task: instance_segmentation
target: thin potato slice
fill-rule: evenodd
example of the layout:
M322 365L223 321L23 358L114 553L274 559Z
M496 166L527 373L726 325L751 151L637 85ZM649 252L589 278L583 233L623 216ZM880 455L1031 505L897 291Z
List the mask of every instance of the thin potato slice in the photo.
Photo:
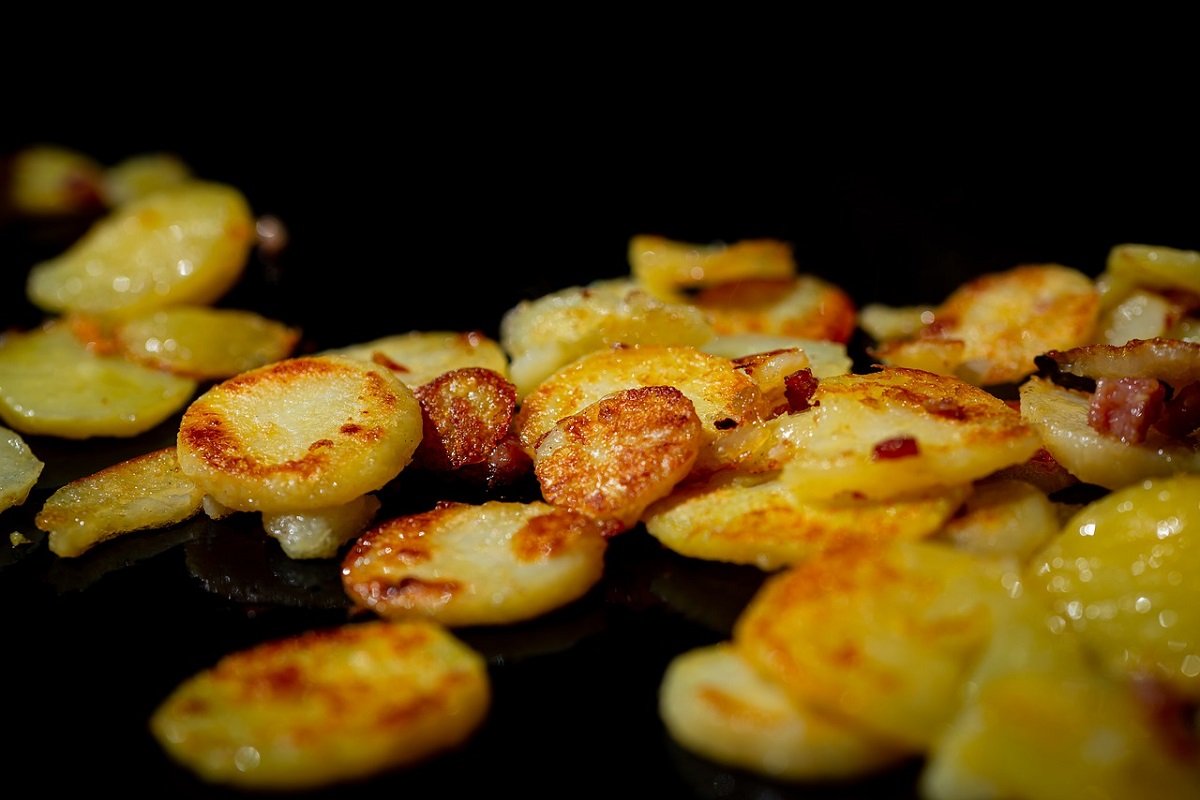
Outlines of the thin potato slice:
M368 361L387 368L411 389L428 383L444 373L452 370L473 367L489 369L504 377L508 377L508 359L498 343L480 332L413 331L343 348L327 351L322 355L340 355Z
M197 385L193 380L169 374L116 357L95 354L76 338L67 324L55 323L29 333L10 333L0 339L0 416L8 426L24 433L79 439L95 436L133 436L148 430L178 411L192 397Z
M415 458L421 466L438 471L451 471L468 465L484 463L509 432L516 403L516 388L498 373L488 369L473 367L452 370L417 388L414 392L423 413L423 437Z
M1118 346L1123 345L1133 340L1144 340L1166 336L1182 315L1179 307L1164 296L1155 292L1135 290L1112 308L1102 313L1097 325L1098 338L1101 343Z
M595 518L619 520L625 528L632 527L650 503L667 495L690 471L704 443L702 427L690 400L674 387L656 386L620 391L607 397L560 421L537 444L534 467L545 499L553 505L569 508Z
M790 448L781 479L803 497L830 497L846 491L872 498L883 499L936 487L963 484L1029 458L1041 447L1036 435L1006 403L957 379L917 370L889 368L873 374L839 376L819 381L809 411L779 418L789 426Z
M371 775L424 760L465 742L484 719L490 702L490 687L484 659L442 629L424 621L400 623L375 622L314 631L233 654L181 684L155 711L149 727L167 754L207 781L252 789L293 790L317 787Z
M1080 480L1110 489L1116 489L1150 477L1168 475L1180 472L1200 472L1200 451L1186 443L1168 441L1152 430L1148 439L1138 444L1124 442L1119 439L1101 434L1090 426L1088 419L1090 398L1086 393L1057 386L1049 380L1033 377L1021 386L1021 415L1036 431L1053 458Z
M811 275L801 275L793 278L769 280L758 279L718 284L703 290L692 301L708 316L716 333L720 335L761 334L846 342L855 328L855 306L848 295L833 284Z
M170 153L148 153L128 158L104 171L102 182L104 201L111 206L119 206L142 198L153 193L185 182L191 178L190 168L178 157Z
M36 265L30 272L27 285L29 300L48 312L73 312L126 317L169 306L185 304L204 305L217 300L240 279L253 240L254 220L244 197L234 187L197 182L158 192L120 208L98 223L80 240L59 257Z
M925 751L957 711L963 679L987 640L991 626L989 607L1001 586L974 556L930 543L902 543L889 548L851 547L805 562L768 581L740 618L733 634L740 653L771 680L784 688L795 701L846 719L862 729L914 752Z
M679 301L683 296L679 290L747 279L776 279L792 277L797 270L790 243L770 239L744 240L728 245L720 243L705 245L676 241L653 235L640 235L631 238L628 249L628 257L633 275L637 282L653 295L665 301Z
M1110 251L1106 267L1108 272L1118 279L1123 279L1135 285L1159 289L1180 289L1200 295L1200 252L1167 247L1133 244L1114 246Z
M753 565L768 571L791 565L852 543L886 545L894 541L919 539L934 533L956 510L971 490L965 486L941 488L921 495L878 501L846 499L827 501L800 498L779 480L763 476L740 476L731 480L720 473L707 483L688 485L650 507L643 518L647 531L669 549L689 557Z
M300 336L298 330L248 311L202 307L176 307L133 318L116 327L115 336L118 345L130 358L153 367L200 380L222 379L288 357Z
M927 369L954 375L970 383L984 386L1018 381L1034 371L1034 357L1049 350L1071 348L1090 341L1100 307L1097 291L1089 278L1078 271L1057 265L1030 265L979 277L956 290L935 310L933 321L922 328L915 338L882 343L873 354L887 364Z
M184 472L218 503L243 512L292 513L341 505L384 486L408 464L421 438L421 410L411 391L388 370L350 357L327 356L290 359L249 371L210 388L189 407L182 418L178 438L179 460Z
M48 145L35 145L18 152L13 159L10 189L10 196L13 208L22 213L37 216L69 215L93 210L100 205L102 167L89 156L69 149Z
M41 474L44 464L33 453L19 434L6 428L0 427L0 511L23 504Z
M800 349L810 361L809 367L815 377L821 378L848 373L853 363L843 343L783 336L773 336L762 334L736 334L716 337L697 348L704 352L734 360L744 357L777 350Z
M617 344L680 345L700 345L713 337L712 328L699 310L685 304L659 301L629 280L600 281L585 287L571 287L531 301L523 301L504 315L501 322L501 344L512 357L512 377L522 397L560 368L587 354Z
M36 518L37 528L49 532L49 549L63 558L79 556L97 544L129 532L169 526L188 519L200 510L203 493L179 468L175 448L164 448L120 463L65 485L51 495Z
M961 513L946 523L939 536L965 551L985 556L1011 556L1024 563L1058 531L1060 523L1057 509L1043 491L1028 483L1017 480L990 480L978 484L966 501Z
M374 495L365 495L340 506L299 513L262 514L263 526L268 535L278 540L285 554L292 559L327 559L335 557L343 544L363 532L381 506L379 500Z
M450 626L502 624L531 619L580 598L602 577L607 526L584 515L540 503L523 504L492 501L479 506L445 502L429 512L394 519L376 526L362 536L344 560L342 574L348 596L358 605L390 618L428 617Z
M659 695L660 714L672 738L684 747L714 761L779 780L808 781L851 778L873 772L903 758L896 749L869 736L842 721L793 702L782 688L758 675L730 644L720 644L686 652L673 660L665 672Z

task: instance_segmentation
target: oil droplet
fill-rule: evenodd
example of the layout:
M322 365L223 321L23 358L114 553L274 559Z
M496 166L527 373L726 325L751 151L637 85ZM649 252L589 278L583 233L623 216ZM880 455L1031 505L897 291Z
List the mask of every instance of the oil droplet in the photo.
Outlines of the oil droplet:
M1142 596L1137 598L1134 604L1135 610L1139 613L1146 613L1150 611L1152 607L1152 603L1149 598Z
M935 312L928 310L920 312L920 321L925 325L931 325L935 320Z
M1158 614L1158 621L1161 627L1165 628L1169 628L1176 624L1178 620L1178 616L1176 612L1170 609L1165 609Z
M1183 660L1180 671L1187 677L1192 678L1197 677L1200 673L1200 656L1193 654L1189 654Z
M234 757L234 763L237 769L242 772L247 772L259 767L261 760L261 756L258 750L251 746L243 746L236 751Z

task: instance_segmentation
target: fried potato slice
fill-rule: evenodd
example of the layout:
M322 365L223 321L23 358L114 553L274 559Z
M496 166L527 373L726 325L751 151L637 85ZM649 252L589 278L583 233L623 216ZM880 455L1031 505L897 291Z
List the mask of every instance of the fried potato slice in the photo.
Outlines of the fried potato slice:
M179 468L175 448L166 448L124 461L61 487L49 497L34 521L38 528L49 533L49 549L63 558L79 556L97 544L129 532L169 526L188 519L200 510L203 493Z
M1119 346L1134 340L1143 340L1166 336L1182 315L1179 307L1164 296L1153 291L1135 290L1111 308L1101 313L1097 326L1098 338L1101 343Z
M69 215L94 210L100 203L102 168L94 159L80 152L52 145L35 145L22 150L14 155L9 189L12 206L20 213L37 216Z
M267 534L278 540L285 554L292 559L327 559L335 557L343 544L363 532L378 511L381 505L376 496L367 494L340 506L298 513L262 514L262 525Z
M421 413L413 393L386 368L350 358L327 356L290 359L249 371L212 387L191 404L183 416L178 436L179 462L185 473L220 504L237 510L284 514L327 508L349 502L388 483L408 464L421 438Z
M23 504L40 476L44 465L34 454L19 433L0 426L0 511Z
M1014 410L992 395L952 377L903 368L888 368L872 374L838 376L819 381L808 411L779 418L787 427L788 447L781 480L803 497L830 497L842 492L857 493L868 498L883 499L936 487L963 484L1029 458L1041 447L1036 435Z
M853 365L844 343L784 336L773 336L762 334L735 334L715 337L697 348L704 352L734 360L744 357L779 350L800 349L809 360L809 368L815 377L821 378L848 373Z
M952 374L974 385L992 385L1018 381L1034 371L1034 357L1049 350L1074 347L1090 341L1099 311L1099 297L1091 280L1080 272L1060 265L1028 265L975 278L952 293L935 311L933 321L922 328L915 338L882 343L872 351L884 363Z
M617 344L700 345L713 337L712 328L700 311L686 304L660 301L631 281L618 279L597 282L584 287L572 287L520 304L506 312L501 321L501 344L512 357L512 375L520 396L524 396L560 368L589 353Z
M79 439L95 436L133 436L148 430L178 411L192 397L197 385L193 380L168 374L121 358L93 353L73 335L69 324L53 323L28 333L9 333L0 338L0 416L7 425L23 433Z
M769 239L744 240L730 244L717 243L706 245L675 241L660 236L639 235L631 238L628 249L628 257L633 275L637 282L654 296L665 301L679 301L683 296L679 290L748 279L775 279L792 277L797 272L791 245L785 242Z
M718 284L703 290L691 301L708 316L718 335L763 334L842 342L847 341L854 330L856 313L854 303L845 292L831 283L811 275L802 275L791 278L779 279L757 279Z
M254 237L254 219L244 197L234 188L220 184L193 182L155 193L121 207L103 219L62 255L34 266L28 276L27 293L33 303L47 312L72 312L125 317L174 305L211 303L226 293L241 277Z
M102 192L105 202L111 206L119 206L142 198L153 193L188 181L191 177L191 170L179 157L171 153L159 152L132 156L105 170L102 179Z
M963 680L986 641L992 624L988 606L1001 585L975 557L937 544L909 542L887 547L848 547L805 562L769 580L752 601L735 626L734 639L740 653L770 680L784 688L794 701L848 720L862 729L914 752L924 751L957 712Z
M985 556L1011 556L1024 563L1058 531L1060 523L1057 509L1043 491L1028 483L1017 480L988 480L977 485L966 500L962 513L947 522L938 535L961 550Z
M739 358L733 359L734 367L752 380L758 388L762 397L760 416L765 419L784 413L790 409L788 381L800 371L807 370L806 378L812 378L811 363L806 354L798 348L793 348L753 354Z
M360 778L424 760L465 742L481 723L490 704L490 686L483 658L439 627L425 621L398 623L374 622L309 632L235 653L182 683L154 712L149 726L166 753L207 781L250 789L299 790Z
M716 762L779 780L808 781L850 778L867 774L900 760L902 756L896 748L872 738L847 723L793 702L783 689L759 675L730 644L724 643L688 651L673 659L664 675L659 694L660 715L671 737L682 746Z
M514 426L526 451L533 454L539 440L560 420L575 414L609 394L626 389L650 386L673 386L691 400L704 428L706 439L711 440L719 431L731 429L757 418L762 397L752 380L736 370L728 360L702 353L690 347L640 345L594 352L561 369L526 397L514 421Z
M1072 627L1115 674L1150 674L1193 702L1200 701L1200 587L1188 577L1200 574L1200 476L1181 475L1147 480L1122 489L1088 505L1064 525L1061 532L1034 559L1029 568L1030 584L1042 588L1061 624Z
M756 566L764 570L774 570L852 543L886 545L894 541L919 539L936 532L955 511L971 490L965 486L937 489L918 495L875 501L846 498L830 501L798 497L790 488L774 477L718 474L711 481L684 486L646 510L643 518L647 531L668 548L684 556Z
M498 343L480 332L413 331L333 350L325 351L322 355L341 355L368 361L388 368L411 389L428 383L444 373L452 370L473 367L489 369L508 378L508 359Z
M858 325L877 343L911 338L919 334L923 327L933 322L935 318L933 306L916 306L896 307L875 303L864 305L858 314Z
M451 471L468 465L484 463L509 432L516 403L516 388L496 371L483 368L469 367L447 371L414 391L423 415L423 436L416 455L417 462L423 467L437 471Z
M545 499L553 505L568 508L595 518L619 520L625 528L633 526L649 504L665 496L690 472L704 444L702 425L690 400L679 390L665 385L624 390L607 396L559 422L538 441L533 465Z
M536 617L582 597L602 576L608 526L579 513L538 502L528 504L491 501L478 506L444 502L429 512L393 519L372 528L360 538L343 562L342 577L348 596L357 605L389 618L428 617L450 626L506 624Z
M1116 489L1150 477L1168 475L1179 472L1200 472L1200 452L1185 442L1170 441L1152 429L1145 443L1133 444L1102 434L1091 427L1088 420L1090 397L1087 393L1057 386L1049 380L1033 377L1020 387L1021 415L1036 431L1053 458L1080 480L1110 489Z
M1167 247L1138 244L1124 244L1115 246L1110 250L1106 266L1107 272L1119 280L1124 279L1134 285L1158 289L1180 289L1200 295L1200 252Z
M121 350L132 359L153 367L200 380L222 379L288 357L300 337L299 330L249 311L181 306L153 312L127 320L116 327L114 337Z

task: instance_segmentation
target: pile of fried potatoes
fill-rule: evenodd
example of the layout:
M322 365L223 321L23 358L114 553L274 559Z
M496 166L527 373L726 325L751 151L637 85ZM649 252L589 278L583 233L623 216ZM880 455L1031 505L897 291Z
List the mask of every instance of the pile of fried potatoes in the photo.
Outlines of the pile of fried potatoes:
M1200 253L1137 245L1116 246L1098 280L1063 265L1025 265L972 280L935 306L860 308L833 283L799 271L788 244L770 239L703 246L645 235L629 242L630 275L525 300L502 316L497 340L477 331L410 331L292 358L300 331L247 310L212 307L238 281L255 240L255 217L236 189L195 180L167 159L138 161L113 174L50 149L23 166L20 202L31 214L73 209L82 191L51 190L65 174L86 176L111 212L66 253L31 269L28 298L52 317L41 328L0 337L0 419L11 428L0 464L2 507L23 502L42 467L20 436L133 436L181 414L175 446L133 458L57 489L36 517L54 553L71 558L116 535L176 524L194 515L260 514L263 529L290 557L333 560L352 605L376 619L235 653L187 682L156 712L152 728L169 755L208 780L253 788L308 788L409 764L464 742L485 716L490 692L483 663L445 629L522 623L577 600L601 581L610 537L647 534L683 557L757 566L772 574L738 619L729 642L679 655L663 676L659 708L668 733L682 746L720 764L794 782L855 779L917 756L926 759L919 791L928 798L1200 797ZM486 492L537 485L527 501L443 502L418 514L382 519L380 494L408 469ZM872 366L855 371L845 345L857 328L867 335ZM368 691L381 705L359 719L334 713Z

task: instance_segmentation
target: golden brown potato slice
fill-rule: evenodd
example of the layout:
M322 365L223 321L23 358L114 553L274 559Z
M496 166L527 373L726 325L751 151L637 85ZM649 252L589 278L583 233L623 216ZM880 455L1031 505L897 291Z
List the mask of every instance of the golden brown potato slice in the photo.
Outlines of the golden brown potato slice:
M713 337L713 331L702 313L688 304L659 301L629 280L598 281L585 287L571 287L531 301L523 301L504 315L501 322L501 344L512 357L512 375L520 396L524 396L557 370L584 355L617 344L700 345Z
M0 338L0 417L11 427L24 433L79 439L95 436L131 436L147 431L181 409L197 389L195 381L155 370L119 357L99 355L78 340L68 324L54 323L27 333L9 333Z
M930 306L918 306L896 307L873 303L863 307L858 313L858 324L876 343L880 343L899 339L906 339L916 336L924 327L935 320L934 308Z
M44 465L33 453L19 434L6 428L0 427L0 511L24 503L40 475Z
M619 391L560 421L538 441L533 465L545 499L553 505L568 508L595 518L619 520L625 528L632 527L648 504L667 495L690 471L704 443L702 426L690 400L674 387L656 386Z
M508 377L508 359L498 343L480 332L414 331L343 348L327 351L323 355L340 355L369 361L389 369L411 389L426 384L448 371L471 367L490 369L504 377Z
M344 504L384 486L408 464L421 438L421 410L411 391L387 369L352 358L329 356L291 359L246 372L211 388L189 406L182 419L178 437L179 462L185 473L218 502L235 510L271 513L294 513Z
M1200 252L1167 247L1135 244L1124 244L1113 247L1110 251L1106 267L1109 274L1120 280L1125 280L1135 285L1158 289L1180 289L1200 295Z
M363 532L379 509L381 504L374 495L364 495L345 504L326 509L318 509L306 512L262 515L263 526L268 535L278 540L285 554L294 559L326 559L335 557L343 544Z
M1075 515L1029 565L1030 583L1044 590L1061 625L1073 627L1114 673L1149 674L1193 702L1200 700L1200 588L1190 576L1200 575L1200 476L1177 476L1142 481L1094 502Z
M195 182L164 190L123 206L96 224L84 237L59 257L35 265L28 276L27 290L30 301L48 312L73 312L126 317L165 307L184 304L205 305L218 299L237 282L243 271L254 236L254 221L245 198L234 188L218 184Z
M416 455L417 462L423 467L437 471L448 471L484 462L509 432L516 403L516 388L497 372L484 368L472 367L452 370L415 389L414 393L420 404L423 416L423 437Z
M753 565L770 571L852 543L885 545L898 540L920 539L933 533L953 514L971 490L964 486L933 490L924 494L875 501L846 498L828 501L800 498L777 478L719 473L706 483L688 485L648 508L643 517L647 531L668 548L689 557Z
M374 622L313 631L235 653L181 684L156 710L149 725L156 739L171 757L207 781L251 789L300 790L360 778L424 760L463 743L484 720L490 701L490 687L484 659L439 627L424 621L399 623Z
M666 301L679 301L683 296L680 290L747 279L776 279L792 277L797 272L791 245L785 242L770 239L744 240L727 245L720 243L705 245L670 240L660 236L640 235L631 238L628 249L628 257L634 279L654 296Z
M36 518L37 528L49 532L49 550L62 557L79 556L96 544L129 532L172 525L188 519L200 510L203 492L181 472L174 448L167 448L125 461L65 485L51 495Z
M983 391L954 378L916 370L888 368L873 374L837 376L819 381L808 411L779 418L779 425L787 425L788 446L781 480L802 496L829 497L845 492L881 499L943 486L959 485L1028 459L1041 447L1036 435L1006 403Z
M202 307L176 307L138 316L117 326L115 336L118 345L129 357L153 367L200 380L222 379L285 358L290 354L301 334L298 330L248 311Z
M1152 430L1146 441L1138 444L1128 443L1100 433L1091 427L1088 420L1090 397L1087 393L1058 386L1048 380L1034 377L1021 386L1021 415L1036 431L1055 460L1080 480L1114 490L1149 477L1168 475L1179 472L1200 472L1200 453L1185 442L1167 440Z
M38 216L68 215L94 210L100 203L102 167L87 155L65 148L48 145L36 145L18 152L13 158L10 191L12 206L20 213Z
M956 290L935 310L932 322L924 326L915 338L885 342L875 349L873 354L887 364L920 368L954 375L977 386L1017 382L1034 371L1034 357L1049 350L1074 347L1090 341L1100 308L1097 291L1089 278L1075 270L1057 265L1030 265L979 277Z
M848 373L853 363L843 343L783 336L773 336L761 334L736 334L716 337L697 348L704 352L734 360L745 357L777 350L800 349L809 360L809 367L815 377L819 378Z
M896 748L877 740L842 721L793 702L783 689L762 677L727 643L689 651L673 659L665 673L659 695L660 714L672 738L684 747L718 763L750 771L776 780L809 781L849 778L864 775L902 759Z
M177 156L170 153L148 153L128 158L104 171L102 183L102 192L105 202L111 206L119 206L142 198L155 192L183 183L191 178L190 168Z
M745 280L715 285L702 290L692 302L708 316L718 335L761 334L846 342L855 328L855 306L847 294L833 284L811 275L802 275L793 278Z
M849 720L860 728L917 753L927 748L957 712L964 679L991 631L990 606L1001 585L975 557L934 543L907 543L887 547L852 547L811 559L768 581L737 622L734 637L741 654L771 680L784 688L795 701Z
M1057 532L1060 526L1058 511L1043 491L1028 483L1017 480L990 480L978 484L966 501L961 513L946 523L939 536L965 551L986 556L1011 556L1024 563Z
M358 605L388 618L426 616L451 626L511 623L531 619L580 598L602 577L607 526L581 514L542 503L521 504L493 501L477 506L445 502L429 512L389 520L366 532L343 561L342 575L348 596Z

